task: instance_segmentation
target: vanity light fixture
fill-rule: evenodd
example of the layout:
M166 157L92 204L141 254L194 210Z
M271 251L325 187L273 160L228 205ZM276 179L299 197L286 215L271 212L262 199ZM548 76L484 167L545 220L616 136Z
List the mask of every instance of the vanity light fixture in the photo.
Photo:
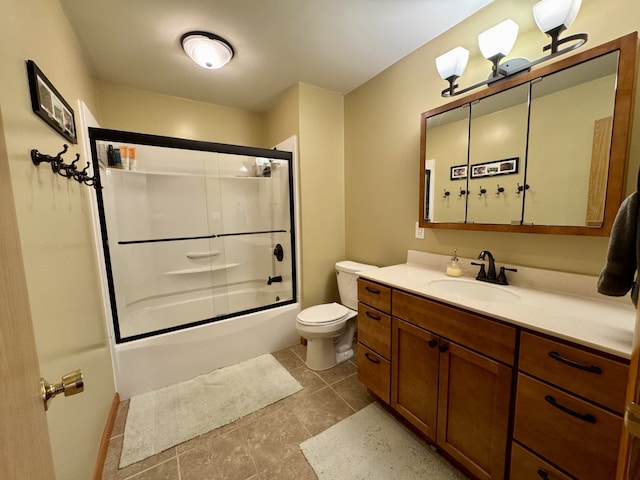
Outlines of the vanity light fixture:
M542 0L533 6L533 13L536 23L540 30L551 38L551 43L543 47L543 52L549 50L550 54L533 61L529 61L523 58L510 59L501 64L500 61L509 54L516 41L519 27L513 20L508 19L483 32L478 35L478 42L482 55L492 63L492 71L488 78L469 87L459 90L456 81L463 73L468 61L469 51L459 46L436 58L436 67L441 77L449 83L449 87L440 92L443 97L450 97L462 94L484 85L488 85L517 73L528 71L534 66L580 47L587 41L588 37L586 33L576 34L560 39L559 35L572 24L576 17L581 5L581 0ZM565 44L569 44L562 49L558 48Z
M204 68L211 69L219 69L228 63L232 58L234 54L233 48L229 42L220 36L208 32L200 31L194 31L183 34L181 38L181 44L185 52L195 63Z

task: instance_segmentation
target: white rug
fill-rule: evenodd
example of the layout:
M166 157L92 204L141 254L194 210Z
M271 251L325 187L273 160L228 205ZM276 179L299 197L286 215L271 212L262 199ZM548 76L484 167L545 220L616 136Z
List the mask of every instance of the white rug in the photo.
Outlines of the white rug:
M274 357L268 354L231 366L222 368L186 381L136 396L131 398L126 423L120 464L121 468L156 454L178 444L232 422L246 415L278 401L302 389L302 387Z
M302 451L320 480L462 480L466 477L394 418L375 402L360 411L317 435L307 440L300 445Z

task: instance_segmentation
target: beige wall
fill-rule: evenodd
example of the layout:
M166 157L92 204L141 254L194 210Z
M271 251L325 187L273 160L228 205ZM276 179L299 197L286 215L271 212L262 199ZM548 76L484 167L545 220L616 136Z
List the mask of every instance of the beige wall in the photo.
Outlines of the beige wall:
M403 59L345 97L346 250L347 257L366 262L389 264L404 262L407 249L449 254L457 247L459 255L473 257L483 248L491 249L499 263L512 263L582 273L597 274L602 269L609 239L529 234L436 230L426 230L424 240L414 239L414 226L418 216L420 114L448 102L439 96L446 83L439 77L434 64L435 57L460 44L471 50L469 66L459 83L470 85L487 77L491 65L479 54L476 35L509 16L521 24L521 32L511 57L539 58L547 38L532 24L530 11L534 1L510 0L497 0L483 10ZM590 40L584 48L597 45L640 29L640 5L635 0L583 1L581 11L568 33L587 32ZM630 174L627 179L627 192L634 188L640 143L640 125L637 120L639 109L636 101L635 124L632 145ZM528 30L522 26L529 22Z
M302 279L303 307L338 299L336 279L334 271L335 261L345 260L345 224L344 131L343 96L335 93L306 84L300 84L299 113L300 124L299 143L300 158L299 177L301 220Z
M33 59L76 112L76 127L80 129L77 101L83 99L92 111L96 111L93 82L74 36L58 3L50 0L3 1L0 10L2 25L0 29L0 98L20 236L41 373L50 382L60 381L61 376L77 368L82 368L86 383L85 392L69 398L57 398L51 403L47 416L57 479L91 479L101 437L114 394L114 387L108 341L102 310L89 204L90 188L53 174L48 165L33 166L29 154L32 148L54 156L66 141L31 111L25 64L26 59ZM74 144L65 158L69 163L82 149Z
M261 147L265 147L265 122L262 114L160 94L105 82L97 81L96 86L99 113L102 127L106 128L189 139Z

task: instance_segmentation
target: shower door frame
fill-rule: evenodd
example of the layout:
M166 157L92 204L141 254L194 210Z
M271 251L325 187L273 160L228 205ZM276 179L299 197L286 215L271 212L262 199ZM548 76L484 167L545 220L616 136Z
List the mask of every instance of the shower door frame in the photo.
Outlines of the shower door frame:
M295 186L293 156L292 152L279 150L185 139L117 130L88 127L93 171L97 180L95 192L103 254L105 263L105 271L109 296L110 310L115 343L120 344L207 324L239 316L272 309L297 303L298 299L296 224ZM291 299L278 302L183 324L125 337L121 337L118 315L114 278L112 269L109 242L100 171L105 165L100 163L96 142L102 142L126 143L184 150L189 150L268 158L286 161L288 165L289 234L291 249L291 272L292 292ZM270 233L264 231L245 233L249 234ZM271 232L286 233L281 230Z

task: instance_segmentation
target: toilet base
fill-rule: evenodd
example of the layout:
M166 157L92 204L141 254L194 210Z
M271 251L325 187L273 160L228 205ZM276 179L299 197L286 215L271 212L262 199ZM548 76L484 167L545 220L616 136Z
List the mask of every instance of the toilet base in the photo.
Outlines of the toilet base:
M354 352L353 348L340 352L336 352L335 345L333 341L325 339L315 339L311 340L307 340L306 365L309 369L316 371L326 370L334 367L337 365L354 357Z
M323 337L307 339L306 366L310 369L316 371L320 371L329 369L343 362L353 358L354 354L352 343L353 342L355 327L355 316L348 320L342 335L337 338Z

